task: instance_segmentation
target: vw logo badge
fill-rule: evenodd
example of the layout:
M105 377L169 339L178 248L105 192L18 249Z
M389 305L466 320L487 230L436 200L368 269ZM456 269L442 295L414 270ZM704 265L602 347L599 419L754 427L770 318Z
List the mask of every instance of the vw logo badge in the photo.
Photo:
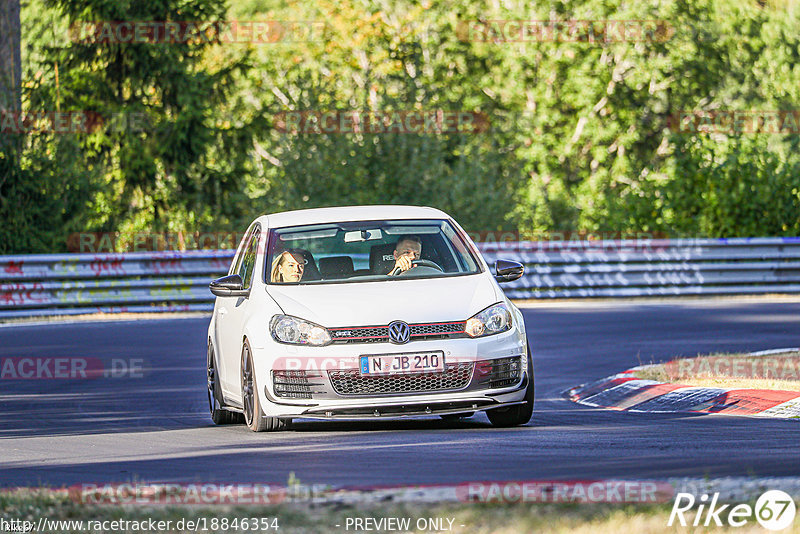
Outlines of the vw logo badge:
M389 334L389 339L392 343L399 344L406 344L410 339L410 328L408 324L402 321L394 321L388 326Z

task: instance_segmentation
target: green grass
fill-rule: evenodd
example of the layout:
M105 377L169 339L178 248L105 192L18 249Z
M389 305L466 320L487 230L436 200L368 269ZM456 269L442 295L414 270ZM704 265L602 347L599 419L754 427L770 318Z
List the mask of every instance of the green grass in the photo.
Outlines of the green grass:
M787 352L772 355L760 356L753 356L743 353L718 353L674 360L665 364L656 364L637 370L634 374L637 378L702 387L716 387L734 389L763 389L793 391L800 391L800 352Z
M588 533L649 532L664 532L672 503L646 504L616 504L538 503L514 504L460 503L443 504L383 503L371 505L357 505L296 503L265 506L217 506L207 507L185 506L137 506L87 505L74 501L64 494L56 494L43 490L22 490L11 493L0 494L0 506L4 518L24 519L35 523L42 516L52 520L90 520L94 521L117 520L139 521L148 519L170 521L206 519L207 523L213 518L278 518L279 532L305 533L346 532L347 519L359 518L403 517L410 518L413 532L418 532L414 526L419 518L453 518L453 533L584 532ZM51 532L78 532L76 529Z

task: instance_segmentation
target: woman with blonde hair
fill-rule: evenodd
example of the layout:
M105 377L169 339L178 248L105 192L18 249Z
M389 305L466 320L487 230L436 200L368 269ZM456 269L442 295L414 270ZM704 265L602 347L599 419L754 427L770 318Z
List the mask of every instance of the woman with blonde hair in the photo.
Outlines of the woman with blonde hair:
M299 253L287 250L281 253L274 258L271 269L270 280L273 283L295 283L300 281L303 275L305 264L305 258Z

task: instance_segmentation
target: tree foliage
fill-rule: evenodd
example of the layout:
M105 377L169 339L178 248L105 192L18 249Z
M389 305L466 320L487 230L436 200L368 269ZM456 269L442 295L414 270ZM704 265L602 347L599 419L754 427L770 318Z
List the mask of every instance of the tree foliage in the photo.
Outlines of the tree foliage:
M682 111L797 111L800 107L800 12L794 4L731 0L672 1L566 0L551 3L461 1L458 5L414 0L323 0L291 4L268 0L243 0L230 6L208 0L159 0L152 2L111 2L103 0L31 0L23 9L26 41L24 103L27 109L91 110L104 115L145 116L146 129L106 129L79 136L26 136L21 157L0 159L10 170L0 188L0 210L25 203L31 213L2 213L15 223L4 245L6 251L46 251L59 248L64 232L81 230L136 231L238 229L259 213L316 206L393 203L432 205L448 211L471 231L517 229L530 235L572 231L721 236L796 235L800 231L799 134L676 132L673 118ZM222 42L87 44L54 38L54 30L82 20L226 20L317 21L325 27L303 39L231 44ZM434 110L475 112L490 118L491 129L475 133L296 133L281 130L281 117L290 111L402 112ZM513 42L491 33L491 21L647 21L659 23L659 31L643 38L598 40L544 39ZM487 39L469 38L469 23L490 27ZM58 214L58 230L41 230L51 214Z

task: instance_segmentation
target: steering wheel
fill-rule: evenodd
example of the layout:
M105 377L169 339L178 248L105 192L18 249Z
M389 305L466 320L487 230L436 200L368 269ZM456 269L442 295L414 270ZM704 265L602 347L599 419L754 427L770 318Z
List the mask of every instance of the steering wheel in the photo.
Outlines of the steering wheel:
M427 267L435 269L441 272L444 272L444 269L434 262L426 259L417 259L411 261L412 268L419 266L423 267ZM409 272L412 269L402 272L398 272L400 268L396 268L392 271L392 275L402 275Z

